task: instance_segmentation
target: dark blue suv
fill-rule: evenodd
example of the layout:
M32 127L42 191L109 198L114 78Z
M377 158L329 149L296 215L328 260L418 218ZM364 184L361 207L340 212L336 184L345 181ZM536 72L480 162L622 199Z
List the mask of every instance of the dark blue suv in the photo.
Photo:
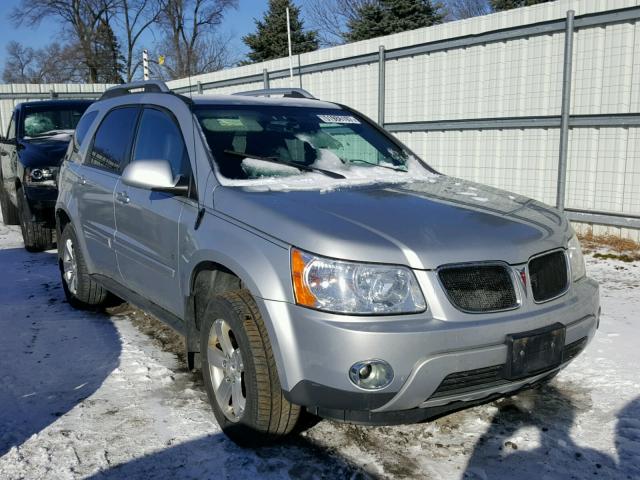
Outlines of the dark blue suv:
M52 248L55 240L55 225L54 208L57 196L57 186L56 181L58 168L70 142L77 124L85 111L92 102L88 100L49 100L22 103L16 106L10 121L6 137L0 137L0 205L4 223L8 225L20 224L26 249L30 251L38 251Z

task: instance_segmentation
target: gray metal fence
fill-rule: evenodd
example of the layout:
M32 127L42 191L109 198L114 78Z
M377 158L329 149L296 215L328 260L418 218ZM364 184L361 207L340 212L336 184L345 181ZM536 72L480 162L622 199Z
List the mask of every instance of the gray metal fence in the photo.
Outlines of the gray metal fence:
M568 11L565 18L541 22L529 25L497 30L422 44L390 49L380 46L378 52L359 55L294 67L297 86L305 87L305 77L317 73L366 65L377 64L378 74L377 97L377 120L388 130L397 134L440 132L478 132L520 130L557 130L557 169L555 193L555 205L575 221L626 228L640 229L640 209L636 209L637 200L631 202L633 211L602 211L590 208L577 208L567 205L568 168L570 151L570 132L579 129L635 129L640 127L640 113L617 113L574 114L571 109L572 87L572 74L575 69L574 55L574 39L576 32L591 29L601 29L608 26L628 24L636 28L636 23L640 18L640 6L575 16L573 9ZM538 37L547 37L558 34L563 35L562 74L559 111L557 115L540 115L462 118L421 121L387 121L385 115L388 83L386 76L386 66L390 61L444 52ZM193 92L199 93L232 87L244 88L248 85L260 83L265 89L276 80L286 80L289 76L289 70L285 68L270 71L266 68L260 73L207 82L197 81L192 85L179 87L174 90L182 93ZM639 184L631 186L631 196L640 195ZM640 52L634 51L632 62L637 65ZM635 164L632 174L640 172L640 168ZM428 89L429 85L426 80L423 88Z

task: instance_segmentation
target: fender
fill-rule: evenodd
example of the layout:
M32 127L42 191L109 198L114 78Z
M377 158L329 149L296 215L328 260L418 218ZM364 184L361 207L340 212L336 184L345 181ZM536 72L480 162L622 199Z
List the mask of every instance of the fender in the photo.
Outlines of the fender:
M211 211L207 211L199 230L190 232L187 248L181 248L184 263L181 269L181 282L186 300L185 317L188 347L189 352L199 352L199 333L196 327L193 288L195 277L204 265L216 264L236 275L256 300L262 314L275 357L277 370L281 378L285 378L284 362L279 344L278 330L272 323L273 319L264 310L264 299L282 302L293 302L293 293L291 286L289 251L287 246L273 241L222 218ZM194 253L187 258L185 253L190 251Z

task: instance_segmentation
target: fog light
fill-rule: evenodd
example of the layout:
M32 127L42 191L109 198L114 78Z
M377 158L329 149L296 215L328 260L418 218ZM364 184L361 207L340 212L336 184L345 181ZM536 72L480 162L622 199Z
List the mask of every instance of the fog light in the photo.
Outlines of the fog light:
M358 362L351 366L349 373L349 377L353 384L361 388L368 390L376 390L381 389L390 384L393 378L393 371L390 365L383 360L374 360L376 359Z

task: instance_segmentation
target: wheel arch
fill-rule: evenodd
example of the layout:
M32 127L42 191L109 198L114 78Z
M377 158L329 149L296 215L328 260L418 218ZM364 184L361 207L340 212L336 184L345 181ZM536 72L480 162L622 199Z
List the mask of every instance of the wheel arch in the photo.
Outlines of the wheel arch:
M196 263L185 280L188 284L186 312L187 352L188 365L190 369L197 367L196 355L200 350L199 340L201 334L200 329L205 309L211 297L235 289L246 289L257 300L272 289L264 288L265 284L282 283L275 269L269 267L264 263L253 265L262 275L251 275L250 271L234 257L226 259L225 255L215 255L211 252ZM282 377L284 367L279 354L279 342L270 317L260 308L269 338L276 357L277 368ZM288 259L288 251L283 253ZM259 308L262 302L257 301ZM268 274L265 270L271 270Z
M72 223L70 215L62 207L57 207L55 213L56 227L58 238L61 234L67 224Z

